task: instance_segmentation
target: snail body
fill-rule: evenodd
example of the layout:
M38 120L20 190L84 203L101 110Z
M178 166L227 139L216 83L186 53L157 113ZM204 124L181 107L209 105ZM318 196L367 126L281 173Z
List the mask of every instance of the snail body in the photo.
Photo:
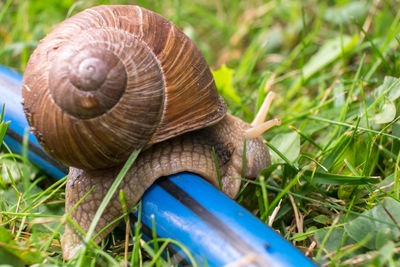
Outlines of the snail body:
M95 185L94 189L73 211L71 216L83 230L87 231L97 209L128 156L135 150L143 150L120 185L126 195L128 208L133 207L148 187L159 177L185 171L198 174L218 188L217 171L213 154L214 150L224 193L233 198L237 195L242 180L231 177L241 177L244 168L246 178L255 178L259 172L270 164L269 152L260 135L268 128L279 123L275 121L263 123L272 97L269 97L253 123L249 124L226 113L226 106L217 92L213 78L205 59L195 44L174 25L159 15L137 6L100 6L83 11L61 23L42 41L29 60L23 81L24 110L33 132L44 149L55 158L70 167L66 191L66 211L68 211ZM71 259L82 240L72 226L67 225L62 240L64 258ZM118 196L114 195L96 228L95 233L123 214ZM97 243L111 231L110 227L96 238ZM242 166L245 141L246 145L246 166Z
M219 123L196 131L183 134L154 145L140 154L120 185L117 191L123 190L126 195L126 207L133 207L140 199L143 193L160 177L186 171L197 174L218 188L219 184L217 176L216 166L212 152L214 148L222 185L222 190L227 196L234 198L238 193L241 185L243 149L245 139L243 133L252 126L231 115L227 114ZM72 219L76 221L82 229L87 230L97 210L122 166L98 170L84 170L71 167L68 178L66 190L66 210L70 210L90 189L94 187L93 191L84 199L71 215ZM269 152L261 137L246 140L246 178L255 178L261 170L270 165ZM106 208L108 212L104 214L96 227L96 233L122 215L123 211L118 194L115 194ZM75 234L74 229L67 226L62 238L63 256L67 259L72 258L81 243L81 238ZM114 227L108 227L106 231L102 232L95 241L100 242Z

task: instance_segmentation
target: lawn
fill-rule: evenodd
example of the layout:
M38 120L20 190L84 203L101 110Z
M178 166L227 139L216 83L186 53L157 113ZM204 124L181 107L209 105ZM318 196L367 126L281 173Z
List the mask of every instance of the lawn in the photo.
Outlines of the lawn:
M228 106L229 112L249 122L253 119L267 93L273 90L276 94L268 116L281 119L281 125L270 129L264 136L272 157L272 165L263 171L256 180L243 180L241 192L236 200L321 266L398 266L400 262L400 176L399 172L400 138L399 106L400 90L400 57L398 52L400 43L400 1L295 1L183 0L143 1L0 0L0 63L23 74L30 55L39 42L56 24L86 8L99 4L136 4L156 12L172 21L197 43L212 70L218 89ZM59 241L62 228L65 195L62 183L46 176L20 157L14 157L3 145L0 157L0 261L15 262L17 266L45 263L47 266L69 264L63 261ZM124 234L116 233L109 238L106 247L107 256L97 258L89 251L83 261L92 264L115 264L124 262ZM140 263L151 263L155 250L138 242L141 254ZM169 266L169 260L160 258L155 261L158 266ZM128 260L132 260L134 253L129 253ZM131 241L130 252L135 243Z

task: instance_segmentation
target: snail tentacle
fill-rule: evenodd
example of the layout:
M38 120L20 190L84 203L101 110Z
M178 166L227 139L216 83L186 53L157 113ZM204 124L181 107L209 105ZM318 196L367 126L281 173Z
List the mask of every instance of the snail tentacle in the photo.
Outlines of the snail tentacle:
M268 111L271 104L276 95L275 93L271 91L267 95L264 99L262 106L260 108L251 124L252 126L256 126L265 122Z

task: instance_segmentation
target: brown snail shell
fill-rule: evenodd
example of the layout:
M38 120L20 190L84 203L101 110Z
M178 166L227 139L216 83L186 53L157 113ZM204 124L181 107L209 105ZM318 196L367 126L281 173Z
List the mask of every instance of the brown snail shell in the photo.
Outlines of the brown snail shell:
M192 40L171 23L159 15L137 6L100 6L83 11L63 22L44 38L29 60L23 80L24 109L36 136L43 147L55 158L66 165L92 169L114 166L125 160L133 150L142 148L148 144L162 141L171 137L216 123L223 118L226 112L226 106L217 92L213 78L206 61Z

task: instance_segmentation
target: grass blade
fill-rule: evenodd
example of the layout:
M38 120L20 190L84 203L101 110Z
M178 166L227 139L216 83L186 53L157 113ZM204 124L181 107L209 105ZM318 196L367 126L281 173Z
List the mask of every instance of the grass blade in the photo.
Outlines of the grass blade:
M107 206L126 174L133 164L140 152L140 150L132 152L132 153L126 162L113 183L110 188L100 205L94 217L86 235L84 240L86 244L90 241L94 232L98 222ZM87 246L85 246L83 251L80 255L79 262L78 266L82 266L83 258L87 248Z

